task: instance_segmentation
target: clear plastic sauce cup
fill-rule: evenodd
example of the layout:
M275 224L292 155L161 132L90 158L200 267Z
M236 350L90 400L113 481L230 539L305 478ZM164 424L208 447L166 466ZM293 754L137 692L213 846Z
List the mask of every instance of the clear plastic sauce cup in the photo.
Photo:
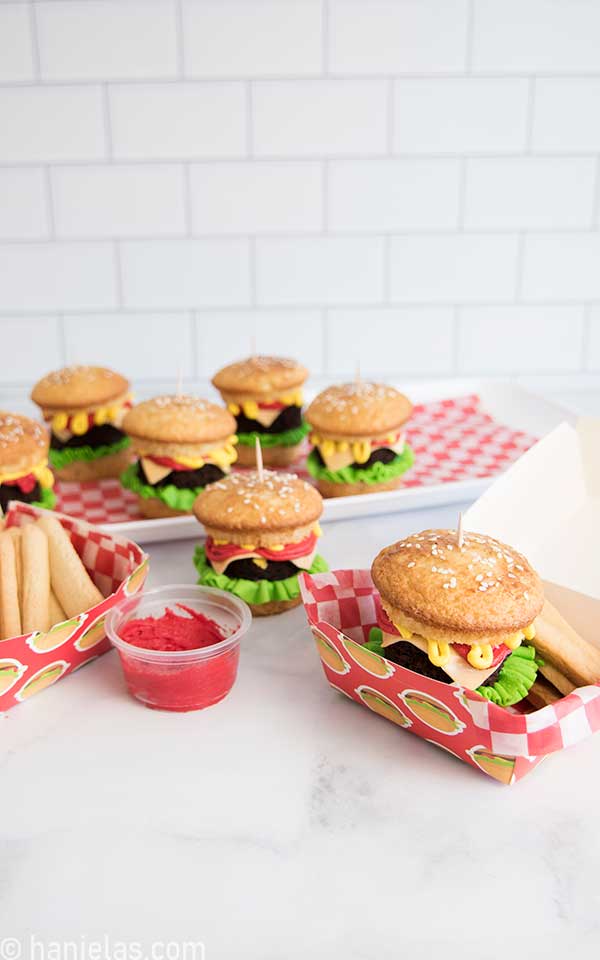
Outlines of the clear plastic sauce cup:
M148 707L174 711L186 711L202 709L220 701L229 693L236 679L239 659L240 641L249 628L252 619L250 609L240 598L221 590L194 585L171 585L142 592L122 602L109 611L106 621L107 634L118 652L129 692ZM178 603L199 612L217 623L225 635L224 639L214 644L196 649L177 651L151 650L136 646L122 638L120 634L125 624L132 620L150 617L160 618L168 608L185 617Z

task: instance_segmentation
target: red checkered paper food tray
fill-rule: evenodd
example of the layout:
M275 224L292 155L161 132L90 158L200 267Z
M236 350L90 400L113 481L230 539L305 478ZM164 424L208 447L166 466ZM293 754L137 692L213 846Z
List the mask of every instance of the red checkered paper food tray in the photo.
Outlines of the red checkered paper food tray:
M499 423L483 410L480 397L474 394L416 405L408 427L408 440L415 453L415 466L407 473L404 485L411 488L497 476L537 441L535 437L522 431L512 429ZM92 523L114 523L140 519L136 495L122 488L117 478L87 484L64 482L56 483L57 509L75 517L81 517ZM312 480L305 467L309 444L305 443L296 462L284 470L291 470L303 478Z
M454 683L446 684L420 675L361 648L376 622L376 592L369 570L341 570L311 576L303 573L300 578L303 602L327 680L334 689L505 784L512 784L533 769L544 757L577 743L600 729L600 684L579 688L553 704L528 714L495 705L478 694Z
M148 556L137 544L124 538L111 535L96 529L84 521L61 514L54 514L69 535L72 543L89 575L105 598L93 607L61 623L54 624L46 634L39 631L0 641L0 711L6 710L39 692L111 648L104 627L107 612L119 601L136 593L142 588L148 569ZM20 502L12 502L7 515L7 526L21 526L48 512Z

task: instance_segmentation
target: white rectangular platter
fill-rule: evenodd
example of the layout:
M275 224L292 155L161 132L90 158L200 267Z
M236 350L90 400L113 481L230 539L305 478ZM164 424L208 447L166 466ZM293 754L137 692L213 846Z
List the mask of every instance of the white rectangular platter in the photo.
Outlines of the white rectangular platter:
M399 388L407 391L415 404L423 403L475 394L479 396L483 410L500 423L540 438L562 422L574 423L578 417L571 411L511 383L488 380L456 379L411 383L409 388L398 384ZM397 490L325 500L322 522L327 522L469 501L474 500L488 487L494 478L487 477L413 487L405 487ZM152 520L135 520L104 525L113 533L121 534L142 544L193 538L198 536L199 526L195 518L187 516Z

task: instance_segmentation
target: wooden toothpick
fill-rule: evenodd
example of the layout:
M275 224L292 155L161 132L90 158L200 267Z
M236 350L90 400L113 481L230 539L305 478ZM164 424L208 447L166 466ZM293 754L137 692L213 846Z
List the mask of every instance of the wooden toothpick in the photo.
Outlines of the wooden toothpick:
M461 511L459 514L457 532L457 544L459 548L462 548L464 541L463 516Z
M255 451L256 463L259 481L262 483L264 479L264 474L263 461L262 450L260 440L257 435L255 438Z

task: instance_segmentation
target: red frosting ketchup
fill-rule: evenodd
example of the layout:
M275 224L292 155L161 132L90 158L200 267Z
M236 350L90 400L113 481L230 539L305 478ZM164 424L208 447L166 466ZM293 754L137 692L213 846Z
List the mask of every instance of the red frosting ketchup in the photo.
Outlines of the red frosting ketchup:
M175 604L178 608L184 610L189 616L183 617L168 608L160 618L150 617L130 620L121 628L120 635L125 641L135 646L150 650L171 651L193 650L213 645L226 638L220 626L202 614L182 604Z
M284 545L283 549L279 551L261 547L249 551L239 545L230 543L216 545L211 536L207 537L205 547L206 555L209 561L222 562L237 556L242 557L249 553L255 553L267 560L278 561L292 560L309 555L315 549L318 539L315 533L311 533L301 541Z
M151 708L184 711L200 709L212 705L225 697L235 681L239 657L239 644L214 653L187 657L177 657L180 653L207 650L222 642L228 635L219 624L201 613L181 604L175 605L184 612L183 616L168 608L162 616L133 619L123 624L119 631L120 638L140 651L129 653L119 649L126 682L131 693ZM158 652L173 653L173 657L153 658L151 653ZM142 651L146 651L151 655L146 660Z

